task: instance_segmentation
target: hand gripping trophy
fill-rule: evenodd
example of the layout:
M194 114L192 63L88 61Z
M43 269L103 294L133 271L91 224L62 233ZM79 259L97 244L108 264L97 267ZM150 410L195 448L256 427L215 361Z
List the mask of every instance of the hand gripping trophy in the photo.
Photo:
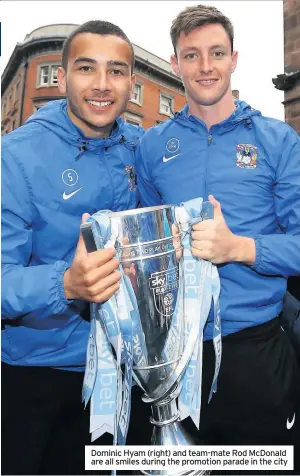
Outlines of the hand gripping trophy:
M114 213L107 211L99 212L82 225L81 229L88 251L109 246L116 248L122 274L120 291L107 302L101 305L92 304L91 334L87 352L87 364L83 392L85 402L91 397L91 431L96 438L107 430L114 434L114 442L125 444L129 420L132 377L144 392L143 400L151 404L152 414L151 422L154 426L151 445L190 445L195 444L179 423L190 415L198 428L200 416L202 355L201 349L204 325L208 316L212 298L214 302L215 325L214 340L216 355L216 369L211 393L215 390L221 355L220 317L218 308L219 278L215 266L208 262L195 258L190 251L190 232L192 224L203 219L212 218L211 203L196 199L177 207L170 205L145 208ZM111 390L115 397L115 405L109 414L101 410L97 385L101 386L104 376L110 376ZM203 470L177 471L176 475L192 475L209 474ZM141 474L158 475L172 474L162 470L141 471ZM103 357L109 352L110 360Z

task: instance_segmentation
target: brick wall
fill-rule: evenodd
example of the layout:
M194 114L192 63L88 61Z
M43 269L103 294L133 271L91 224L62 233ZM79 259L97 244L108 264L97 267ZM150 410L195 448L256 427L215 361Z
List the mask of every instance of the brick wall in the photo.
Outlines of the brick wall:
M284 44L285 66L285 73L300 71L300 0L284 0ZM285 119L300 135L300 81L298 81L292 89L285 92L285 99L284 103L285 107Z
M24 66L20 65L11 82L9 86L6 90L2 98L1 103L1 118L2 122L1 127L1 134L7 133L18 127L20 123L21 101L22 92L23 88L24 72Z

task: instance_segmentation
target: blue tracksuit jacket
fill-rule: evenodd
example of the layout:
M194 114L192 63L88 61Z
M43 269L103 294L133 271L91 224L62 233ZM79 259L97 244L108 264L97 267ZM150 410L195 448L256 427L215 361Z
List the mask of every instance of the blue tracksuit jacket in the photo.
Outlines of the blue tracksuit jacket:
M206 124L193 115L188 115L188 105L172 119L147 131L141 140L137 158L138 185L143 206L182 202L199 196L207 200L208 194L213 194L220 203L227 224L233 233L256 239L256 261L253 266L237 263L226 263L218 266L221 283L220 304L223 336L268 321L280 313L285 292L287 276L300 274L300 140L295 131L285 123L265 117L244 102L237 101L235 111L228 119L207 129ZM205 339L213 337L211 320L205 330Z
M2 138L2 317L5 321L5 327L2 333L2 359L7 363L14 365L48 366L76 370L84 370L86 350L90 324L83 317L88 305L80 300L66 301L63 286L63 273L71 265L78 239L81 216L85 211L91 214L100 209L123 210L137 207L137 199L134 168L134 151L137 141L144 131L119 119L110 137L103 139L92 139L87 137L70 121L66 112L66 100L50 102L32 116L25 125Z

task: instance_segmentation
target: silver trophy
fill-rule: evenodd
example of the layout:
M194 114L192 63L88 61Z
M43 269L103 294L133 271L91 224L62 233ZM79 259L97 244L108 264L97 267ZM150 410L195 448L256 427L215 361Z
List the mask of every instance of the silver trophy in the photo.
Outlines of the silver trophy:
M136 300L146 352L146 356L141 363L134 361L133 367L134 379L144 392L143 401L151 404L152 416L150 420L154 427L151 445L191 445L196 444L179 422L180 416L177 406L177 400L180 390L180 378L188 362L184 355L184 310L182 272L179 262L181 254L181 235L175 217L175 205L166 205L118 212L109 214L112 229L117 231L116 251L132 289ZM209 474L209 472L197 470L183 471L154 470L152 471L141 471L137 474L158 475L198 475ZM88 225L82 225L82 233L88 250L93 251L87 231Z
M135 362L133 368L135 380L145 393L143 400L151 404L152 414L151 422L154 426L151 445L191 445L195 443L180 424L176 400L180 390L178 382L187 362L183 360L183 329L184 325L183 292L183 283L180 283L180 270L179 261L181 253L181 241L175 218L175 206L157 206L109 214L111 222L119 232L117 254L128 277L135 295L140 317L142 331L144 335L147 361L141 365ZM186 475L196 475L205 474L205 471L185 471L175 474ZM156 470L149 472L142 472L142 474L159 475L168 474L167 470Z

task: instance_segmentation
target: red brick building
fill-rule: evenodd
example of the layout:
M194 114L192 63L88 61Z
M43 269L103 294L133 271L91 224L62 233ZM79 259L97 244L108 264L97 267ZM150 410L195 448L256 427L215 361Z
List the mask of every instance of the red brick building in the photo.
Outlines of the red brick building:
M57 87L57 69L61 62L61 54L63 42L77 25L69 24L59 24L40 27L26 36L24 42L16 45L2 76L2 117L1 130L3 135L20 126L35 111L49 100L63 98ZM169 118L172 113L181 109L186 103L182 82L172 71L170 64L164 60L134 44L136 60L135 65L135 72L137 80L133 98L129 103L123 116L126 121L148 128Z
M276 88L285 92L285 98L283 103L285 107L285 119L300 135L300 0L284 0L284 55L285 69L283 74L278 75L276 79L272 79Z

